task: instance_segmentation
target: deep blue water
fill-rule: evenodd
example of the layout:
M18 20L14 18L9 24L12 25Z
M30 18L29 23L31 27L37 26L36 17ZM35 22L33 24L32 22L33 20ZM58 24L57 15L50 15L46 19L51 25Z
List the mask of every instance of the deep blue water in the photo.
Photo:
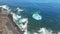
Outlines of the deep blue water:
M33 2L35 3L27 2L29 3L25 2L15 2L17 3L13 2L1 2L0 0L0 5L4 5L5 4L11 7L12 8L20 7L26 10L20 14L24 17L28 17L29 21L28 26L28 30L39 30L41 26L42 27L50 28L55 31L60 31L60 3L37 3ZM32 18L32 14L35 12L41 12L40 15L42 16L42 20L36 20Z

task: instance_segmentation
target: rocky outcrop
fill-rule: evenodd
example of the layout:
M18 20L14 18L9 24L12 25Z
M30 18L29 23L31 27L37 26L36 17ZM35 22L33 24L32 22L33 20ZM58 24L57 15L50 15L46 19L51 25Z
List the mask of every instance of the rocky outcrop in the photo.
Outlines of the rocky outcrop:
M0 10L1 8L0 13L0 34L23 34L23 33L16 24L13 20L12 15L6 12L2 11L1 7Z

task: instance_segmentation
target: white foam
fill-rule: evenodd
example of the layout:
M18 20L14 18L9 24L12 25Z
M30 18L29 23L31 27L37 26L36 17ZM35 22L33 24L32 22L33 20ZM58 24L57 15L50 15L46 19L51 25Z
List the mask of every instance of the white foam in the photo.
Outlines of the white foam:
M23 11L25 10L19 8L19 7L17 8L18 12Z
M22 17L18 15L15 17L20 18Z
M12 16L13 14L13 19L17 20L17 18L15 14L13 12Z
M26 22L27 20L27 18L22 18L24 19L19 20L19 22Z
M39 28L41 29L37 32L40 32L42 34L52 34L53 31L45 28L44 26L43 28Z
M33 34L39 34L35 32L34 32Z
M27 30L28 18L24 18L20 20L19 20L21 24L20 25L23 29L21 30L26 32L23 33L25 34L28 34ZM24 25L22 24L25 23ZM21 22L22 22L23 23L21 23Z
M37 20L41 20L42 18L42 16L37 13L35 15L35 12L32 16L32 18L36 19Z
M42 34L46 34L46 29L44 28L39 28L41 29L37 32L41 32Z
M9 9L9 7L7 5L3 5L1 6L5 9Z
M60 34L60 32L57 33Z
M11 13L13 17L13 19L15 19L16 20L21 18L21 16L17 15L16 14L11 12Z
M8 12L12 10L6 5L1 5L0 7L2 7L2 8L7 10Z

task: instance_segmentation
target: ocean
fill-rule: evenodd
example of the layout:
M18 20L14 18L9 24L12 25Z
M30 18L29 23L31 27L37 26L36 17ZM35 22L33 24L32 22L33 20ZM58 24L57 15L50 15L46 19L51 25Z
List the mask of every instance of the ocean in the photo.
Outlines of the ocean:
M9 2L5 1L7 2L1 1L0 0L0 5L8 5L12 10L18 7L21 7L19 8L24 9L24 11L18 14L19 13L15 13L15 14L20 15L24 18L28 18L28 28L26 28L30 31L35 31L35 32L40 29L40 28L45 27L48 29L52 29L54 31L60 31L60 3L39 3L31 2L33 3L29 2L15 2L17 1L10 2L12 1ZM32 17L33 14L37 12L38 13L40 13L38 14L42 16L42 19L41 20L37 20L33 18ZM3 2L3 3L2 4L2 2Z

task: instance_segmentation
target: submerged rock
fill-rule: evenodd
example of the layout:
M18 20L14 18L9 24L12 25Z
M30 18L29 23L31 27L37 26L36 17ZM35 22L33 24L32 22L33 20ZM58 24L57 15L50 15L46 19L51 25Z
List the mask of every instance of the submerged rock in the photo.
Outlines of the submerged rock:
M32 15L32 19L33 18L36 20L41 20L42 18L42 16L37 13L35 13Z

